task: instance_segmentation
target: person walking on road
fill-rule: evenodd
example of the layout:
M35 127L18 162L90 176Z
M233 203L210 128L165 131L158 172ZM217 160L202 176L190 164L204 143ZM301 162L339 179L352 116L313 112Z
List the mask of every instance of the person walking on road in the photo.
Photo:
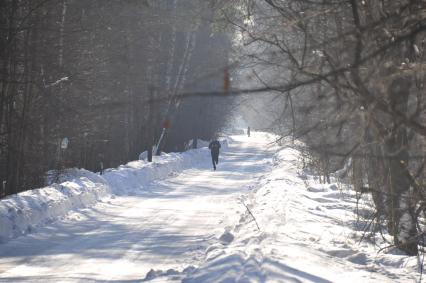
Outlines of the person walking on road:
M213 169L216 170L216 165L218 164L219 150L221 148L221 144L216 140L212 140L209 145L209 149L211 150L211 154L213 166Z

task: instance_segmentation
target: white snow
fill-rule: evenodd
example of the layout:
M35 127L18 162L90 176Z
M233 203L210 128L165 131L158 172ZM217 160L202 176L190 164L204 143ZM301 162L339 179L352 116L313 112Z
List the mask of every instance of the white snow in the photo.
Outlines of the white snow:
M206 250L206 261L198 268L187 275L182 282L415 282L419 277L417 270L417 259L394 253L378 253L379 249L367 241L360 241L363 235L361 228L365 224L361 220L357 224L355 194L336 184L317 184L313 178L299 169L299 152L290 148L279 149L274 156L274 166L270 173L262 177L257 187L244 197L260 228L259 232L251 214L246 212L229 232L236 239L229 244L214 245Z
M71 180L56 184L43 188L24 192L4 198L0 202L0 243L26 233L31 232L38 226L45 224L63 216L71 210L77 208L86 207L95 203L101 198L107 196L111 189L104 178L94 173L84 170L78 170L79 177Z
M108 169L103 176L86 171L79 171L79 176L63 183L9 197L0 201L0 232L4 242L0 246L0 282L179 282L417 282L417 259L387 251L378 253L378 248L367 241L360 241L363 234L360 228L366 222L361 218L358 223L354 213L356 202L354 194L339 184L322 185L315 182L315 178L299 168L300 153L290 147L279 147L270 143L277 138L270 134L254 132L250 138L241 135L230 138L229 148L221 152L217 171L212 171L209 153L206 148L194 150L181 154L172 153L156 157L152 164L142 160L129 163L116 169ZM361 207L368 214L368 196Z
M116 195L131 194L138 190L142 190L154 180L164 179L183 170L210 161L207 148L202 148L180 153L171 153L153 157L153 164L142 160L130 162L115 169L107 169L103 176L81 169L69 169L63 175L61 183L38 189L10 196L0 201L0 242L4 242L10 239L32 231L37 227L63 216L71 210L90 206L112 193ZM221 140L224 145L223 149L227 149L226 140Z
M61 78L54 82L49 84L46 86L45 87L45 88L49 88L57 85L61 83L69 80L69 77L66 76L66 77Z

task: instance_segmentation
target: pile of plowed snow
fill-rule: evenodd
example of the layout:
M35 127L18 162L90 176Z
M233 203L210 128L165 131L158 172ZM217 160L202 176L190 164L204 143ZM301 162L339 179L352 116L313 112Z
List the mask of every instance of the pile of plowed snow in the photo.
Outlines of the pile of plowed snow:
M90 206L106 197L112 195L126 195L136 191L141 190L154 180L163 179L189 168L203 164L209 164L210 160L209 149L205 148L193 149L183 153L164 153L160 156L154 156L152 164L143 160L133 161L114 169L107 169L102 176L98 174L82 169L67 169L67 180L57 184L12 195L0 200L0 242L4 242L23 234L29 233L38 226L45 224L66 215L69 211ZM223 150L227 148L227 140L222 140Z
M363 228L372 220L359 217L355 214L357 203L354 192L338 183L326 184L319 184L317 178L301 168L301 155L298 150L288 147L277 150L273 158L274 164L270 173L261 178L250 193L241 197L241 201L246 205L247 210L233 228L228 229L219 239L217 243L206 249L205 262L198 267L183 274L183 282L340 282L415 282L418 277L417 268L417 258L407 256L395 250L379 251L388 244L380 241L382 235L376 235L376 243L366 240ZM373 212L366 196L359 204L359 209L363 209L367 215Z

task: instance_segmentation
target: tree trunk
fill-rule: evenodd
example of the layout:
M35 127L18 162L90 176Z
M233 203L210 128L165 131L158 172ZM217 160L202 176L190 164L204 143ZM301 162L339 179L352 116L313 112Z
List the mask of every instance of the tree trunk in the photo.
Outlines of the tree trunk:
M415 214L415 203L412 193L409 176L407 170L409 159L407 129L395 117L394 123L388 138L385 143L385 152L388 158L389 178L388 176L389 186L389 219L395 245L400 249L410 255L417 255L418 251L417 242L417 230ZM394 110L406 114L407 112L408 99L412 80L408 77L398 77L392 81L388 90L389 96L389 101Z

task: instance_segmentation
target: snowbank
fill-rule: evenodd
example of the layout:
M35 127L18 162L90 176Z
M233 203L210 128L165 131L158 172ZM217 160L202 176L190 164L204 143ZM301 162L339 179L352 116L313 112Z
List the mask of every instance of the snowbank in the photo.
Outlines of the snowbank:
M87 207L92 205L103 198L112 194L121 195L131 194L141 190L153 180L164 179L185 169L209 163L210 159L208 148L200 148L181 153L171 153L160 156L154 156L153 162L149 163L143 160L133 161L114 169L107 169L102 176L84 169L67 169L67 180L61 179L61 184L53 184L43 188L32 190L9 196L0 200L0 242L4 242L23 234L29 233L38 226L51 222L65 215L71 210ZM223 142L223 149L227 149L227 142Z
M160 156L154 156L152 164L143 160L133 161L114 169L107 169L103 176L111 187L114 194L123 195L142 189L154 180L163 179L183 170L189 168L202 164L207 164L210 159L208 148L200 148L181 153L164 153Z
M78 170L80 177L71 179L60 184L53 184L47 187L23 192L16 195L8 196L0 201L0 242L8 241L7 240L32 231L37 226L51 221L66 214L70 210L89 206L110 193L110 187L106 180L97 174L84 170Z
M300 153L293 148L282 148L273 157L272 171L258 181L251 193L241 197L241 202L247 206L247 210L233 228L228 229L217 239L217 243L206 249L204 263L193 271L185 272L183 282L187 283L194 282L416 282L417 257L409 257L396 252L378 252L380 248L364 238L363 228L371 220L359 218L355 215L356 203L354 193L338 184L318 184L315 177L302 173L299 167ZM377 238L376 244L386 245ZM368 215L368 205L362 207Z

